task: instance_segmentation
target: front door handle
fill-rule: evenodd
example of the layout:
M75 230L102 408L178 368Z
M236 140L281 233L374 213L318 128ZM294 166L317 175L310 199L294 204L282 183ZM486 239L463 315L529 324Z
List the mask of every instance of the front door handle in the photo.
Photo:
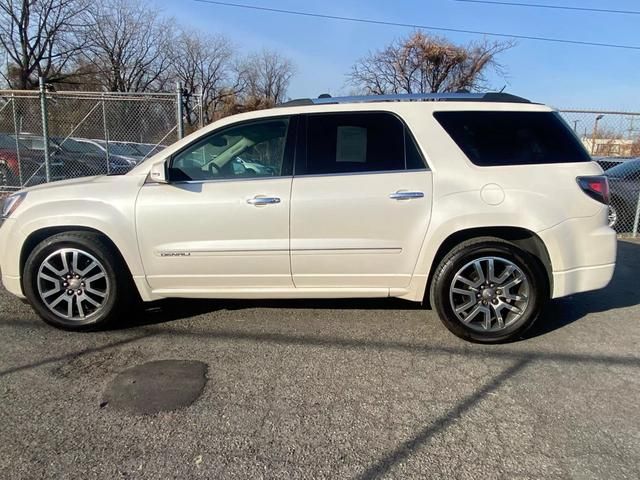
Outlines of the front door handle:
M404 200L415 199L424 197L424 193L417 191L398 191L389 195L389 199L400 200Z
M267 197L257 196L255 197L247 200L247 203L251 205L258 206L275 204L279 204L281 201L281 199L277 197Z

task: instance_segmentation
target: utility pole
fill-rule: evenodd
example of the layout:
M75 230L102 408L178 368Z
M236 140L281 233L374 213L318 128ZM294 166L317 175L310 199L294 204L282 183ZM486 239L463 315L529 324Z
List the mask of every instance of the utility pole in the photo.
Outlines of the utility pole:
M599 121L605 116L603 114L599 114L595 119L591 145L591 156L592 154L593 156L596 151L596 142L598 125Z

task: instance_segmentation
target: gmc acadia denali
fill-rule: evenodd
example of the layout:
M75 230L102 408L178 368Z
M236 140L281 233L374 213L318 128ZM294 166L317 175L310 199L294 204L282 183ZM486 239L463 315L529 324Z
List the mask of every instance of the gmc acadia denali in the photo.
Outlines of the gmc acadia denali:
M431 304L449 330L470 341L493 343L516 339L535 322L546 299L605 287L614 274L617 235L607 225L608 183L574 134L553 109L506 93L346 97L296 100L272 109L227 117L179 141L123 176L102 176L51 183L23 190L5 199L0 230L0 262L3 283L10 292L27 300L45 321L57 327L72 330L96 329L124 315L135 300L151 301L168 297L209 298L306 298L395 297Z

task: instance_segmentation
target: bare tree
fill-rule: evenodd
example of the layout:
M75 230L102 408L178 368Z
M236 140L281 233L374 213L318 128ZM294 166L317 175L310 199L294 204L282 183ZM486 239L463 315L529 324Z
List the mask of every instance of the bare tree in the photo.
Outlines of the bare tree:
M499 54L514 46L514 42L478 42L463 46L455 45L443 38L426 35L421 32L416 32L408 37L398 40L381 50L370 54L356 63L348 75L350 83L369 94L380 94L453 92L461 90L482 89L486 84L485 72L492 69L503 75L502 66L495 60Z
M240 83L237 77L233 73L233 60L234 50L229 40L222 36L216 35L211 35L186 29L182 29L177 37L173 47L172 56L172 66L176 78L183 85L185 101L185 115L190 123L194 116L191 111L193 106L190 100L197 93L202 94L204 122L208 123L213 120L221 104L223 97L239 93Z
M295 72L295 68L291 60L274 51L264 50L259 53L251 55L239 65L238 76L244 84L244 103L248 109L264 108L280 103L286 99L290 81Z
M104 87L110 91L129 92L139 92L162 89L169 77L168 70L171 58L170 49L174 34L171 20L160 17L156 9L146 7L141 0L96 0L88 12L89 22L92 26L87 33L91 42L87 52L87 58L94 66L96 72Z
M27 89L37 86L39 76L46 77L49 84L63 81L68 75L66 68L78 51L83 48L82 33L86 26L83 15L88 5L88 0L0 0L0 43L9 58L6 72L0 73L10 88Z

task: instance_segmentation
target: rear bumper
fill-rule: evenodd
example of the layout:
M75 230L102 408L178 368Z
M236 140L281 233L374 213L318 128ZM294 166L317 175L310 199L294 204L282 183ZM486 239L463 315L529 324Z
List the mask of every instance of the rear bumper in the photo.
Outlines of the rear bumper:
M611 280L615 269L615 263L611 264L579 268L573 270L561 272L553 272L553 291L552 298L557 298L567 296L576 293L600 289L606 287Z
M605 287L611 280L615 267L617 248L617 236L614 230L606 226L606 219L607 211L604 207L600 213L592 217L574 218L548 229L538 232L538 234L545 244L551 260L553 281L552 298L557 298L581 292L599 289Z

